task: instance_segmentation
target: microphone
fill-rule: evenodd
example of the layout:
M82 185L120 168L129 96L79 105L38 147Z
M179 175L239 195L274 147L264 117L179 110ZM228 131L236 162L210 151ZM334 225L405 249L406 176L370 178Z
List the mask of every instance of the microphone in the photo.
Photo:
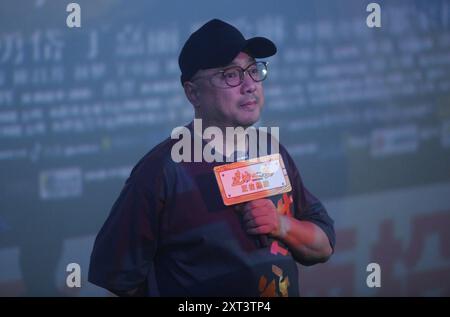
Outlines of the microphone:
M233 152L231 157L227 156L229 162L234 162L217 166L213 168L222 199L225 206L235 206L236 211L242 211L242 204L250 201L284 193L292 190L291 184L282 157L279 153L250 158L248 151L238 151ZM254 237L255 243L258 248L267 248L270 244L270 236L267 234L259 234Z
M256 244L258 248L264 248L269 246L269 240L267 235L265 234L262 234L258 235L256 240ZM247 151L245 152L240 151L236 151L232 154L235 156L236 161L241 161L249 159L249 155Z

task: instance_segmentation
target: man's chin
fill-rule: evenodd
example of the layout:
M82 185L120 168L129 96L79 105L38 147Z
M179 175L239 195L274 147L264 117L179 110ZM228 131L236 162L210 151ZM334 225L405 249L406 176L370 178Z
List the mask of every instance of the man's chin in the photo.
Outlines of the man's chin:
M246 113L241 113L241 115L238 119L237 122L238 122L240 126L242 126L246 127L251 126L257 122L260 118L260 110L258 109L253 110L255 111L244 112Z
M249 127L253 125L259 120L259 116L256 118L251 118L243 120L240 120L238 123L238 125L244 127L244 128Z

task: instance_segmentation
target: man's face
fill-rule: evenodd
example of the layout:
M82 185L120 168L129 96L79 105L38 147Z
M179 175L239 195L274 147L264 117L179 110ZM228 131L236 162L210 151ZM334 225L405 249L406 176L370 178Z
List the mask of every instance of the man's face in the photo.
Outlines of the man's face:
M234 127L240 126L245 127L253 125L259 119L261 110L264 103L263 87L261 82L255 82L246 72L243 81L239 86L222 88L215 87L211 82L211 76L224 68L201 70L193 77L202 77L195 81L197 92L197 104L195 105L197 116L203 120L203 126ZM254 62L254 59L242 51L226 68L232 66L239 66L245 69Z

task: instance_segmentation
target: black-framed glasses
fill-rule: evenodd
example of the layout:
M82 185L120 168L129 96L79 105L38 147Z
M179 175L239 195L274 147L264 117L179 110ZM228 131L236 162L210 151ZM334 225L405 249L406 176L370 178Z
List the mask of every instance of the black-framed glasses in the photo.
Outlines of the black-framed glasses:
M190 81L194 81L198 79L208 77L211 83L215 86L219 88L223 88L236 87L242 84L244 80L246 72L255 82L261 82L267 78L268 70L267 66L268 62L263 61L259 61L248 65L245 69L239 66L234 66L228 67L216 73L209 75L194 78Z

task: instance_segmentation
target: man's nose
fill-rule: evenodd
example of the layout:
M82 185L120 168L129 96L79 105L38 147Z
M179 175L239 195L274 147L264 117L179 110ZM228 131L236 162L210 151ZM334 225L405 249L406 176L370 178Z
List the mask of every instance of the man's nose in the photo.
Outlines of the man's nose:
M256 89L256 83L247 72L245 72L243 81L241 85L241 91L243 94L248 93L253 93Z

